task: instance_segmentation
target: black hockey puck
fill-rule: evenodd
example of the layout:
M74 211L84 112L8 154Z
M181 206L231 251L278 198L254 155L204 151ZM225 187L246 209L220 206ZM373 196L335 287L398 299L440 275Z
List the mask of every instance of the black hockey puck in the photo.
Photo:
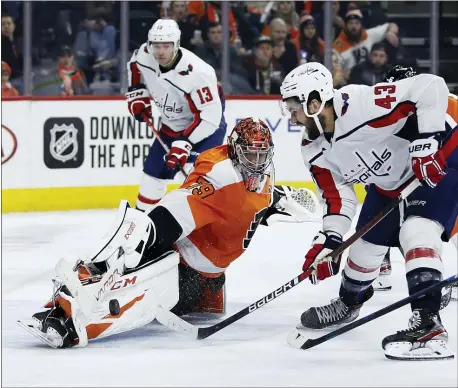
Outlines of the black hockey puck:
M109 301L109 309L110 313L112 316L119 315L120 313L120 307L119 303L117 299L113 299Z

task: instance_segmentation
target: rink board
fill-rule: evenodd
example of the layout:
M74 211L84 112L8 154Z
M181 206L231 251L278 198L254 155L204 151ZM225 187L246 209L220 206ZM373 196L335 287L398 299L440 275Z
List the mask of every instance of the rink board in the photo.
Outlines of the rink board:
M142 172L143 161L154 139L152 131L143 123L138 123L129 114L123 98L102 99L95 97L77 98L11 99L2 102L2 212L12 212L109 208L117 207L120 199L127 199L134 204ZM277 100L253 98L228 99L225 114L229 132L240 118L254 116L263 119L272 131L275 145L276 182L290 184L294 186L314 188L311 176L303 164L300 151L301 129L291 124L287 118L281 115ZM154 110L153 123L158 127L160 123L160 111ZM178 176L168 187L168 191L177 187L182 177ZM364 197L364 189L358 188L358 196L360 200Z

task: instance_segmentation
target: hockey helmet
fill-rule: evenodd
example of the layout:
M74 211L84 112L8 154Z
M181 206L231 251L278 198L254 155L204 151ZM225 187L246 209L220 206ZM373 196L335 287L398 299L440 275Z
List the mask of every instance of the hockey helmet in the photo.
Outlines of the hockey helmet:
M332 99L334 95L333 82L332 75L328 69L323 65L317 62L310 62L299 66L293 70L287 75L282 83L280 90L282 98L282 112L284 116L292 109L284 101L294 97L303 107L306 115L313 118L320 132L323 133L323 129L318 119L318 115L322 112L326 102ZM321 105L318 111L313 114L309 114L307 104L310 94L315 91L318 93L321 101Z
M148 48L154 43L166 42L170 42L174 44L174 57L176 54L180 46L180 42L181 32L178 25L175 20L171 19L160 19L155 22L151 28L148 33Z

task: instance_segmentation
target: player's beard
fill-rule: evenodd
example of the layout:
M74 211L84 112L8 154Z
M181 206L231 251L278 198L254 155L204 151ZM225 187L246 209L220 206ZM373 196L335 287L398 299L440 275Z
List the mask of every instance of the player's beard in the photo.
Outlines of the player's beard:
M312 141L318 138L321 134L317 126L313 117L307 117L304 126L305 126L305 130L307 133L307 137ZM324 116L320 115L319 114L318 119L324 131L325 125L325 120Z

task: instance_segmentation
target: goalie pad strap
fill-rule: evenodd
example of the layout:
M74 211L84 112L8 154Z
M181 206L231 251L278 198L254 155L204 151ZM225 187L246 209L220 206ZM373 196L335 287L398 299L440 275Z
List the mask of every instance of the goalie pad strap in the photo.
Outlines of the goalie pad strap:
M149 243L145 252L145 256L150 256L157 257L164 253L165 251L170 249L175 242L176 242L183 232L183 230L181 226L168 209L163 206L156 206L148 215L154 225L154 236L150 236Z

